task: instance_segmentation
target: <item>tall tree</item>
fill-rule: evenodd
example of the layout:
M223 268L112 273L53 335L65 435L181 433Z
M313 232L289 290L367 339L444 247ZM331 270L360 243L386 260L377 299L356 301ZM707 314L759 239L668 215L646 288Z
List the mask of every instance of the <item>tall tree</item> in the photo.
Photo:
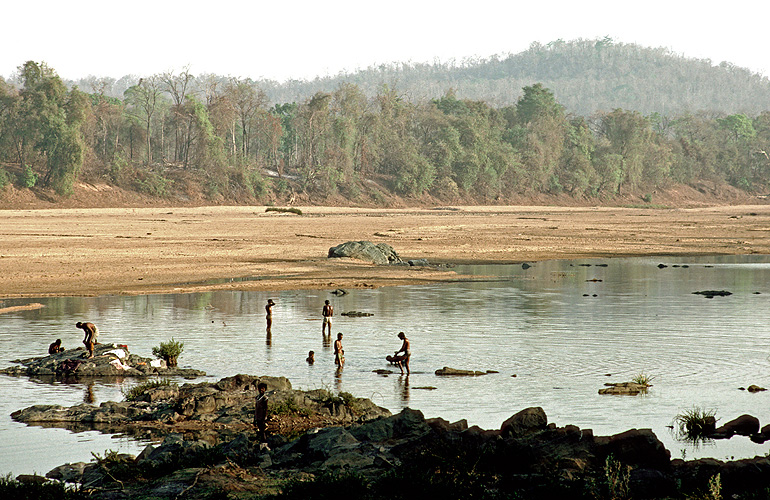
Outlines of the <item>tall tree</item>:
M145 129L146 163L148 165L152 163L152 125L154 116L160 104L162 90L160 84L159 78L153 75L147 78L141 78L137 84L126 90L125 95L128 106L128 112L144 124Z

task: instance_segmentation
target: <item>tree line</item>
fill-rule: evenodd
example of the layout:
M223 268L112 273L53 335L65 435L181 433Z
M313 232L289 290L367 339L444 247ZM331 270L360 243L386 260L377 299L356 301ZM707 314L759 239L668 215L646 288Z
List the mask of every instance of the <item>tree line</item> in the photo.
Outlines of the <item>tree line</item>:
M514 104L496 108L482 100L459 99L452 90L437 98L414 102L392 87L384 86L370 98L354 83L344 82L331 92L319 91L301 102L271 103L259 85L250 79L209 79L196 77L185 70L143 77L125 90L122 98L110 97L97 83L88 91L67 87L52 68L30 60L19 68L19 86L0 79L0 163L0 186L12 182L24 187L47 186L66 196L81 175L102 179L112 184L162 197L174 189L172 171L182 171L199 178L209 199L264 201L301 193L320 199L338 195L354 203L363 198L391 193L416 199L428 195L447 201L500 202L520 194L565 193L575 197L608 197L631 192L643 194L670 183L693 184L704 180L725 182L746 190L765 191L770 181L770 111L756 115L700 113L671 116L620 109L584 116L569 113L550 89L539 83L525 86Z

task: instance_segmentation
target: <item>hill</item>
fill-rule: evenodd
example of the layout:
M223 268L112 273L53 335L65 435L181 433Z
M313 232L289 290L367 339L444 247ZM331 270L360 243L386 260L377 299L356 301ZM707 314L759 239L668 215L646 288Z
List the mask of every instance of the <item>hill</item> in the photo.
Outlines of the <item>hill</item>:
M545 45L533 44L528 51L483 59L441 63L398 63L369 68L357 72L278 85L273 82L263 82L271 100L278 102L302 101L319 91L331 92L344 82L356 83L367 95L374 95L386 84L416 102L440 97L453 88L458 98L484 101L495 107L513 105L521 95L521 88L537 82L552 90L559 101L571 113L587 116L599 111L609 111L618 108L649 114L655 112L668 116L700 111L757 114L770 108L770 82L768 78L727 62L715 65L709 60L689 58L664 48L651 48L603 40L556 41Z

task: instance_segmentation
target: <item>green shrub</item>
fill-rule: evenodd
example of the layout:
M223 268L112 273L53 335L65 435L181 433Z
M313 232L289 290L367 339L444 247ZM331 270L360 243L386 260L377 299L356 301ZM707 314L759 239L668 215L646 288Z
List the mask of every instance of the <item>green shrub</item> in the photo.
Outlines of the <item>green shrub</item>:
M30 188L34 187L37 183L38 179L38 175L32 170L30 166L26 166L22 172L19 177L19 182L22 187Z
M177 382L173 382L169 379L160 379L156 380L151 380L135 386L127 390L122 390L122 393L126 401L136 401L146 392L151 389L159 387L172 386L178 386Z
M654 377L651 376L642 372L633 377L631 381L636 384L643 385L648 387L652 385L651 383Z
M301 407L292 401L284 401L286 402L275 403L271 403L268 408L268 415L292 415L311 416L311 411L305 407Z
M716 411L703 409L695 406L694 408L683 411L675 417L674 421L680 439L691 440L695 441L707 438L709 433L714 428L716 420L715 417Z
M184 344L181 342L175 341L173 337L169 342L162 342L159 346L153 347L152 351L153 355L166 361L169 366L176 366L176 359L183 352Z
M0 478L0 498L6 499L23 500L77 500L89 498L91 497L84 492L67 486L62 482L54 481L49 481L41 484L35 483L23 483L13 479L10 474Z
M0 169L0 189L2 189L10 183L10 177L8 173L5 169L1 168Z

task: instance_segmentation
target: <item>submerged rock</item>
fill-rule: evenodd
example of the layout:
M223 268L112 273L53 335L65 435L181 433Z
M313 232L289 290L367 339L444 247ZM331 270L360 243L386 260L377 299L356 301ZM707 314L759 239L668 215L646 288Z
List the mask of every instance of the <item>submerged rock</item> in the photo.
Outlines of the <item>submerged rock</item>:
M435 375L442 376L476 376L485 375L489 372L483 371L465 370L452 368L448 367L444 367L435 371Z
M645 384L640 384L632 382L624 382L620 383L609 383L605 384L607 387L598 391L599 394L622 395L637 395L641 393L646 393L650 386Z

